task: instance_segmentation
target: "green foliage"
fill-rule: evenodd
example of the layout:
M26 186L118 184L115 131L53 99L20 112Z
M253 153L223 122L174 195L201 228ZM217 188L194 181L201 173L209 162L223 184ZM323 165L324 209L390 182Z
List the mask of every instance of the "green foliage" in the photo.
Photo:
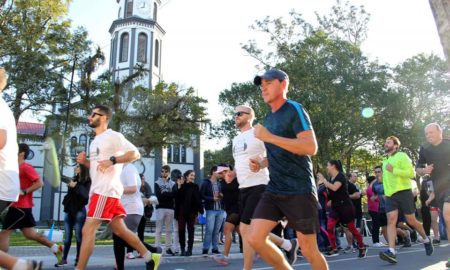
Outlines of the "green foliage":
M231 144L227 145L227 146L220 150L216 150L214 151L208 150L204 152L204 164L203 173L206 177L210 175L210 169L215 165L222 163L230 164L234 166L234 160L232 155L232 151Z

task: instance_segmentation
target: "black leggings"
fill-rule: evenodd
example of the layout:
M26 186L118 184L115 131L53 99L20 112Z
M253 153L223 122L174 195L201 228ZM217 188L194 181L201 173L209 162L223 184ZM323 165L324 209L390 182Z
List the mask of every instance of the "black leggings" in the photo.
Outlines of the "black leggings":
M372 241L374 243L379 243L380 223L379 214L378 212L370 211L369 212L370 217L371 215L372 223L371 231Z

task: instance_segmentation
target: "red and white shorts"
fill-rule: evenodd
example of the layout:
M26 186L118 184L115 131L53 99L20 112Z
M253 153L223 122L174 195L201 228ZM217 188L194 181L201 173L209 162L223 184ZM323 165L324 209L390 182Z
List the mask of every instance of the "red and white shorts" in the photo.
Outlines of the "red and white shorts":
M97 194L94 193L90 199L88 210L87 217L96 219L110 221L116 217L126 217L126 212L119 198L109 197Z

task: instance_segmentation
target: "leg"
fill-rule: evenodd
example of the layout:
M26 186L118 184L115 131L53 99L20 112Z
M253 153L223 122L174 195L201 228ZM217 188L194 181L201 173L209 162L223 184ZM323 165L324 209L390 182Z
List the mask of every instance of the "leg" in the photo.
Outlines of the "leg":
M434 238L434 239L438 240L440 239L439 230L438 220L439 216L439 212L437 211L430 211L431 226L430 226L433 232ZM424 225L424 230L425 228L425 222ZM430 235L429 233L428 231L428 235Z
M352 221L347 224L348 228L348 229L351 233L353 235L352 240L353 238L353 237L357 240L358 246L361 249L365 248L365 246L363 242L363 239L361 233L357 229L354 223L354 221ZM351 239L350 246L352 246L353 242Z
M195 227L196 218L197 218L196 214L193 214L189 216L186 223L187 223L188 237L188 243L187 256L191 256L192 254L193 245L194 241Z
M241 222L239 226L240 228L240 232L242 236L243 246L243 253L244 265L243 269L246 270L251 270L253 267L253 259L255 252L248 242L249 232L250 225Z
M300 232L297 232L297 238L303 255L306 259L311 265L312 269L317 270L327 270L328 266L326 260L320 252L318 248L316 234L304 234Z
M29 227L31 228L23 228L22 231L23 235L28 239L36 241L43 245L49 247L47 248L52 248L53 244L54 245L56 244L52 241L48 240L49 239L45 236L41 234L37 233L37 232L34 227Z
M338 220L331 217L329 217L327 221L327 231L331 248L332 250L336 250L337 246L336 241L335 227L338 221Z
M281 251L273 242L269 241L268 235L272 230L278 223L277 222L263 219L253 219L250 225L250 229L248 235L248 241L250 245L265 261L276 269L292 269L291 267L285 259Z
M172 243L173 237L172 239L173 225L174 215L174 211L170 209L164 209L164 215L163 222L165 227L166 237L165 242L166 246L166 250L171 249L172 252L174 252L173 241Z
M77 265L77 269L81 270L86 269L87 264L90 257L93 251L95 244L95 236L96 232L101 224L101 222L103 221L90 218L88 219L87 219L83 227L82 234L82 241L79 260Z
M405 213L405 216L407 223L411 225L422 237L424 239L428 239L428 238L422 225L416 218L414 214L415 213L406 215Z
M181 255L183 256L185 255L186 247L186 227L187 221L186 223L186 218L183 214L179 214L177 218L178 220L178 237L181 250Z
M224 228L224 232L225 240L223 254L226 256L230 255L229 254L232 242L232 234L235 228L235 225L231 223L227 222L225 222Z
M163 209L159 209L159 208L155 210L156 223L155 224L155 243L156 247L161 247L161 238L163 219Z
M445 222L446 227L447 237L450 237L450 202L445 202L443 208L443 215Z
M178 226L178 221L174 218L174 214L172 214L173 226L173 242L172 244L174 252L177 253L180 251L179 237Z
M111 222L111 228L114 234L115 234L123 240L129 245L139 252L140 255L143 256L148 252L149 252L139 239L137 235L127 228L122 218L118 217L115 217Z
M14 231L12 230L2 230L0 233L0 250L4 252L8 252L9 248L9 240L10 234Z
M126 243L119 237L115 234L113 234L113 249L115 257L116 263L116 269L119 270L124 270L125 253Z
M378 216L378 212L370 211L369 211L372 221L372 226L371 235L373 244L378 243L380 242L379 238L379 234L380 226Z
M64 242L63 261L67 262L67 258L69 251L71 247L72 238L75 220L67 213L65 213L64 220L64 227L65 233Z
M220 231L220 229L224 220L224 212L220 210L218 211L213 211L215 212L214 217L214 224L212 236L212 250L214 251L218 251L218 243Z
M212 210L206 210L206 217L205 232L203 244L203 251L208 251L211 245L212 240L212 236L214 228L215 220L214 211Z
M396 231L396 227L398 216L398 210L394 210L387 213L387 232L388 242L389 248L394 250L395 252L395 243L397 235Z
M77 215L74 228L75 230L75 234L77 245L77 251L76 255L75 264L77 264L79 258L82 241L82 230L86 220L86 209L84 208L78 212Z

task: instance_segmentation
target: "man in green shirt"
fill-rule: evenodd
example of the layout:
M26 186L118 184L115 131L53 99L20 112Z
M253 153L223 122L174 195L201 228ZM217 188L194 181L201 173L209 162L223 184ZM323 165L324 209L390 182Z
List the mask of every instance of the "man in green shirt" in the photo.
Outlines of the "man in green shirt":
M432 243L426 235L422 225L415 217L414 212L415 212L414 201L412 191L411 178L414 178L415 174L411 159L403 152L399 152L400 142L396 136L390 136L385 140L384 148L387 155L382 164L383 174L383 185L385 193L385 206L388 220L387 231L389 249L379 253L381 259L393 264L397 263L395 247L396 236L396 228L399 212L405 216L407 223L413 227L422 237L426 253L429 257L434 251Z

